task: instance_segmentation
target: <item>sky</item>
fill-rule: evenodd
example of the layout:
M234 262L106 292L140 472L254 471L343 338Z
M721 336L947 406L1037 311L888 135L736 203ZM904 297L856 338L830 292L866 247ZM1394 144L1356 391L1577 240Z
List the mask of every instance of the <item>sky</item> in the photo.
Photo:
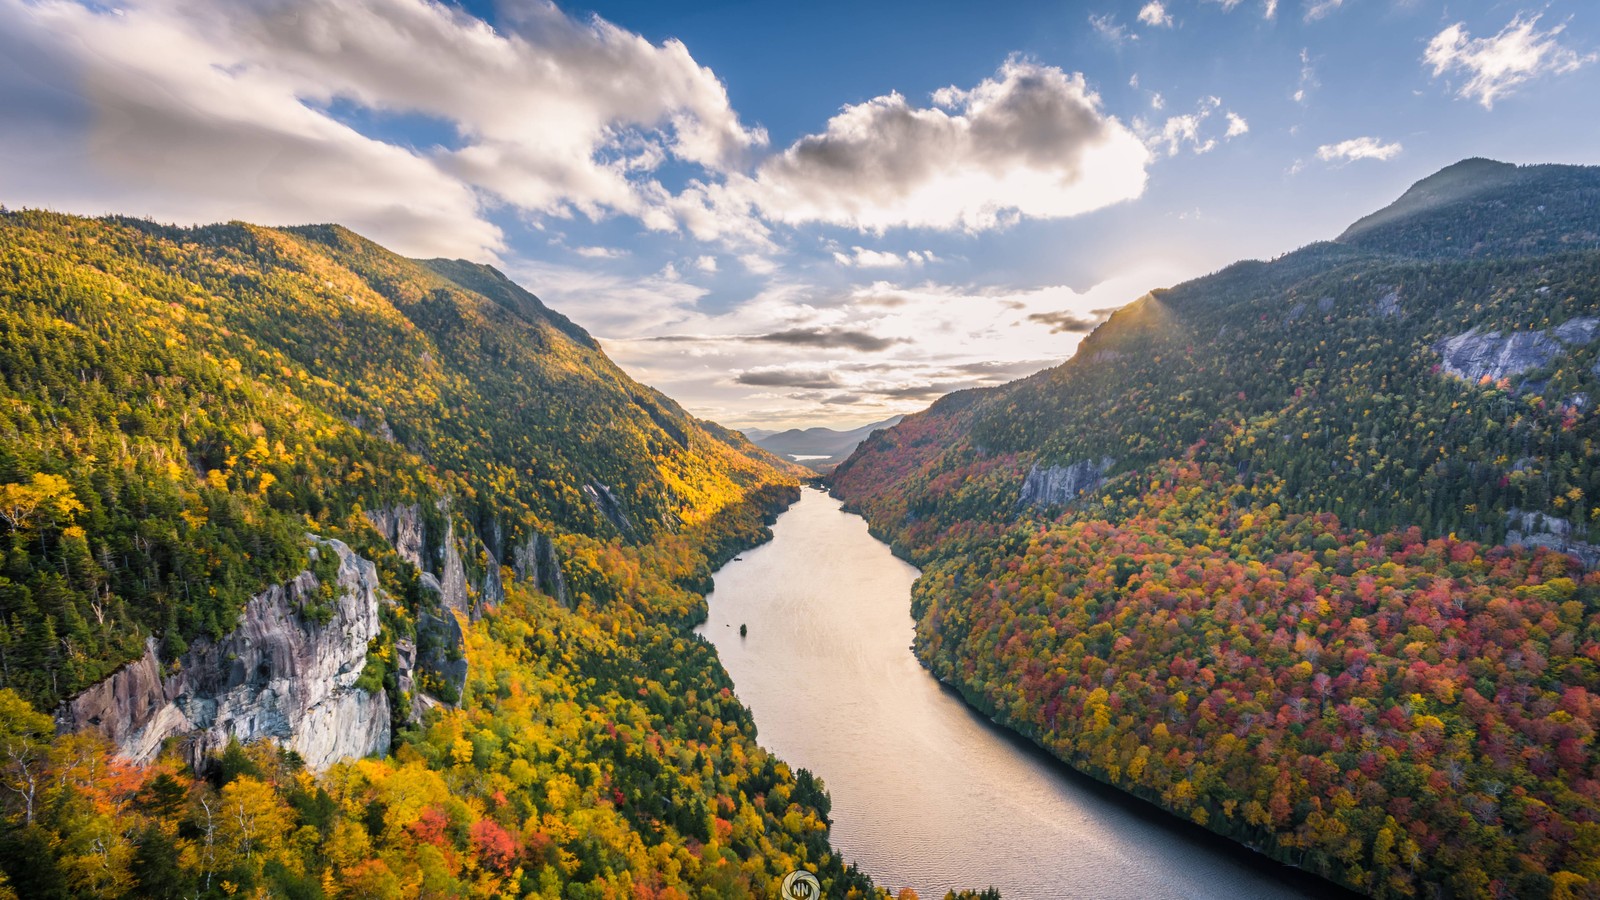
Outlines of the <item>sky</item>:
M621 366L702 416L736 427L855 426L918 409L951 390L998 384L1059 363L1111 311L1143 295L1245 258L1268 259L1337 233L1435 170L1473 155L1520 163L1600 163L1600 10L1589 0L1098 0L1039 3L605 0L565 7L531 0L127 0L0 0L0 204L93 215L116 213L186 224L240 219L270 225L338 221L408 256L464 258L492 264L593 333Z

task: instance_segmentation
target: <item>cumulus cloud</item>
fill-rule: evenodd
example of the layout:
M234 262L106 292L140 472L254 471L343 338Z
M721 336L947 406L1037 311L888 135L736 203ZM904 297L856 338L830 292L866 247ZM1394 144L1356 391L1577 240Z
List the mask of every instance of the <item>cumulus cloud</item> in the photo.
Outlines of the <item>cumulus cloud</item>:
M1596 60L1595 53L1582 54L1560 43L1559 37L1566 27L1563 23L1542 31L1537 28L1540 16L1518 15L1494 37L1472 38L1463 23L1457 23L1443 30L1430 41L1424 55L1424 62L1431 67L1434 78L1453 72L1466 78L1458 89L1458 96L1476 100L1486 109L1492 109L1495 102L1529 80L1542 76L1564 74Z
M1385 143L1374 137L1365 136L1320 146L1317 151L1317 157L1326 162L1346 162L1364 159L1389 160L1401 153L1403 149L1399 142Z
M933 107L916 107L897 92L844 108L820 134L808 135L762 165L747 189L753 202L766 217L785 222L824 222L875 231L897 226L976 230L994 227L1021 217L1056 218L1077 215L1141 195L1150 154L1128 127L1102 110L1100 98L1088 88L1082 75L1012 58L991 78L968 90L951 87L935 92Z
M765 133L740 123L720 82L676 40L657 45L599 19L575 21L547 2L525 4L498 31L453 6L428 0L249 0L221 5L189 0L130 0L113 8L86 0L0 0L0 42L27 48L28 68L0 69L0 93L15 94L48 83L58 102L13 109L2 144L10 162L0 177L8 201L95 211L116 210L186 221L241 217L268 223L338 220L408 252L484 257L503 247L503 237L482 212L485 198L548 215L626 213L657 229L676 227L665 191L647 175L670 158L718 172L734 167L765 142ZM446 145L416 149L362 134L333 112L341 107L361 110L370 117L412 116L435 121Z
M1226 114L1228 126L1225 137L1230 138L1245 135L1249 130L1249 126L1247 121L1241 116L1231 111Z
M1140 9L1137 21L1153 27L1172 27L1174 23L1172 17L1160 0L1151 0Z

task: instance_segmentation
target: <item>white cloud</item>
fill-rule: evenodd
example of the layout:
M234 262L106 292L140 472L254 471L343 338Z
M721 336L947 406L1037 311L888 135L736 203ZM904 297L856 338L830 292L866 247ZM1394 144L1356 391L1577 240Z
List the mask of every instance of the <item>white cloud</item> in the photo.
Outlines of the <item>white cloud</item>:
M1270 20L1275 17L1278 5L1278 0L1263 0L1263 18ZM1230 12L1241 4L1242 0L1208 0L1206 1L1221 6L1224 12Z
M1223 102L1217 96L1209 96L1202 99L1193 113L1171 116L1158 128L1136 119L1135 126L1151 149L1157 151L1164 147L1167 157L1176 156L1186 147L1198 154L1204 154L1215 148L1218 142L1216 138L1204 136L1202 132L1204 124ZM1233 126L1230 112L1229 138Z
M779 269L779 265L769 257L754 253L747 253L739 256L739 260L746 270L757 275L769 275L774 273Z
M864 422L918 409L948 391L1003 383L1055 364L1070 356L1085 334L1115 309L1157 285L1172 283L1190 274L1157 262L1081 291L1062 285L984 288L919 281L901 272L872 284L836 289L775 282L750 301L720 314L687 305L675 307L685 315L670 329L607 333L606 350L636 376L666 391L696 413L735 425L780 424L784 427L860 416ZM565 301L563 289L541 289L540 296L571 305L582 301L578 294ZM593 298L593 285L583 284L581 296ZM625 308L626 300L608 301L604 305Z
M921 265L938 260L931 251L912 250L903 255L892 252L874 250L853 245L849 252L837 250L832 254L835 261L843 266L858 268L901 268L911 265Z
M696 319L699 300L708 293L704 288L682 281L676 266L669 264L656 274L642 277L608 273L595 266L586 264L571 266L548 262L516 261L506 263L506 274L536 294L553 308L560 310L600 339L674 329Z
M1311 22L1323 18L1340 8L1345 0L1307 0L1304 21Z
M1346 162L1364 159L1389 160L1401 153L1404 147L1398 142L1384 143L1374 137L1364 136L1333 144L1321 145L1317 151L1317 157L1326 162L1342 161Z
M718 271L718 263L716 257L709 255L701 255L694 260L693 264L697 270L706 273L714 273Z
M1471 38L1463 23L1457 23L1443 30L1429 42L1423 61L1431 66L1434 78L1454 71L1468 77L1458 90L1459 97L1475 99L1487 109L1492 109L1494 102L1527 81L1544 75L1564 74L1596 60L1595 53L1582 54L1560 43L1558 37L1565 28L1564 23L1540 32L1536 26L1541 16L1526 17L1519 14L1493 38Z
M1110 14L1090 14L1088 20L1094 31L1102 38L1115 46L1120 46L1129 42L1138 40L1138 36L1129 31L1125 26L1117 22L1114 16Z
M32 65L4 77L4 92L27 91L48 82L56 101L13 109L0 142L9 163L0 177L8 201L93 211L114 210L188 222L241 217L267 223L338 220L406 252L490 256L504 243L483 212L484 196L544 215L637 215L649 228L674 228L664 192L648 175L669 157L718 173L740 164L766 137L738 121L721 83L675 40L658 46L602 20L575 21L547 2L520 6L498 31L450 5L423 0L284 0L214 4L193 0L129 0L115 9L87 0L0 0L0 43L24 48ZM332 107L362 110L368 118L403 115L431 118L454 139L420 150L362 135L328 111Z
M1299 59L1301 65L1297 87L1291 96L1296 103L1306 104L1310 91L1320 86L1316 76L1313 64L1307 48L1302 48L1299 54Z
M1172 17L1160 0L1151 0L1140 9L1137 21L1153 27L1172 27L1174 23Z
M1226 138L1232 138L1246 134L1249 130L1248 122L1242 116L1230 111L1225 114L1229 125L1226 132Z
M622 258L628 255L628 251L622 249L598 246L582 246L574 248L573 252L586 258L597 259L615 259Z
M1158 111L1163 109L1165 105L1165 100L1162 93L1151 91L1150 102L1151 108Z
M1150 154L1135 135L1117 119L1104 113L1099 96L1088 89L1083 76L1013 58L993 77L968 90L948 87L933 94L934 107L916 107L896 93L844 108L820 134L809 135L766 162L743 188L751 203L771 220L793 223L819 221L873 231L898 226L977 230L995 227L1022 217L1057 218L1077 215L1141 195Z

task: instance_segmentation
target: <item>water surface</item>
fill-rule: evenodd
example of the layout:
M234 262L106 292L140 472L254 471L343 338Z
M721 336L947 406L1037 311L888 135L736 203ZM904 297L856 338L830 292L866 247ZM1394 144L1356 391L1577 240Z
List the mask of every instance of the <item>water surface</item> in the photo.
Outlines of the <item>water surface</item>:
M743 702L752 709L762 744L793 765L807 767L826 781L832 800L834 845L884 887L913 887L925 898L942 896L948 888L996 886L1007 900L1214 898L1246 900L1330 893L1317 882L1091 782L985 719L933 679L912 656L909 590L918 573L867 533L865 522L820 491L809 489L775 525L773 542L747 551L716 574L708 621L698 630L715 644Z

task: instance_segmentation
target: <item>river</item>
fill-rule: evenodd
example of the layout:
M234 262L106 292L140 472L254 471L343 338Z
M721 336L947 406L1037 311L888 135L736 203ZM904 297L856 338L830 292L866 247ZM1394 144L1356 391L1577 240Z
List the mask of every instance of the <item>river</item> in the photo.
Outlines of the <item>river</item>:
M833 843L876 882L895 891L910 886L926 900L953 888L995 886L1006 900L1213 898L1244 900L1340 893L1081 776L978 714L924 671L909 649L913 633L908 596L917 571L868 534L865 522L821 491L808 489L774 526L774 540L744 553L717 572L707 622L697 630L715 644L743 702L752 709L762 743L792 765L806 767L825 780L832 799Z

